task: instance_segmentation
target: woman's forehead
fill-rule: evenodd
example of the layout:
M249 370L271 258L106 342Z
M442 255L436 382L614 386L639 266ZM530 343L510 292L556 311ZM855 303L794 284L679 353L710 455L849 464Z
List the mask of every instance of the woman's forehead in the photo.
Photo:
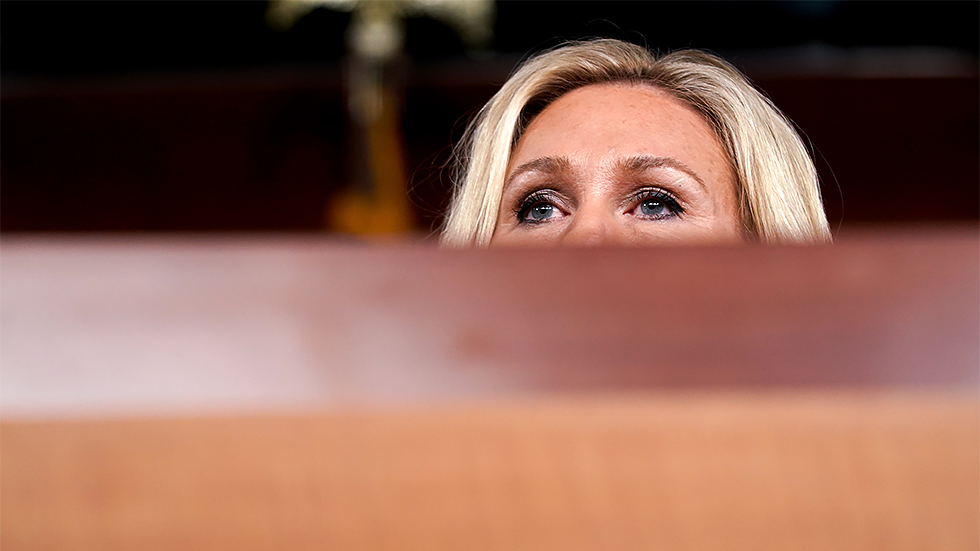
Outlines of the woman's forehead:
M689 167L703 179L726 182L735 180L725 150L707 122L695 110L658 88L646 84L614 83L587 85L564 94L542 111L531 123L519 141L508 167L509 176L519 167L537 159L549 157L567 159L573 168L623 163L626 158L649 157L670 159Z

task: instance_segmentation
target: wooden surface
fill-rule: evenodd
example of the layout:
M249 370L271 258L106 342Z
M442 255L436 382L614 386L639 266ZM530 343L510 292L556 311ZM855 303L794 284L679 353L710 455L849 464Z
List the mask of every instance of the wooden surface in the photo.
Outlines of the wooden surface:
M358 410L287 417L154 419L2 424L0 428L2 477L0 543L5 550L175 550L329 549L340 550L690 549L695 550L975 550L980 532L980 426L975 392L785 393L675 393L483 403L452 407Z
M929 231L868 233L825 247L742 247L623 250L449 252L418 245L365 246L313 237L3 238L0 268L0 547L6 549L752 549L980 549L980 247L975 227Z
M874 386L884 384L977 384L980 379L980 243L975 226L951 230L862 236L823 247L742 247L609 250L444 251L422 246L357 246L315 237L107 238L2 238L0 414L23 415L227 410L494 395L542 390L631 389L657 387Z

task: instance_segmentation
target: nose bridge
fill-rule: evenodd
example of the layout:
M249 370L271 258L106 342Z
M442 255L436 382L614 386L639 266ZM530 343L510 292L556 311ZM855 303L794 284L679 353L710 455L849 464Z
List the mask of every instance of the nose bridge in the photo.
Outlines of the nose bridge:
M618 223L615 213L595 203L581 205L574 214L572 221L562 238L562 245L579 246L590 246L621 243L624 239L624 234Z

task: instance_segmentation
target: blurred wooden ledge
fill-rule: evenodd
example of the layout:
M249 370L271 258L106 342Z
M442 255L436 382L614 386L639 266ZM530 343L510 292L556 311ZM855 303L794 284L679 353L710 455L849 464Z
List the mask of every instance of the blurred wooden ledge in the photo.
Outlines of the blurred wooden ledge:
M980 244L976 226L856 234L827 247L736 247L611 250L442 251L426 245L356 246L320 237L76 237L2 236L0 299L0 545L5 549L880 549L979 549L980 545Z
M132 237L3 237L0 269L1 415L112 413L273 408L372 401L451 399L542 390L604 390L674 387L860 386L980 383L980 288L980 251L977 228L970 226L933 231L878 233L822 247L689 247L646 249L447 251L428 246L360 246L316 236Z

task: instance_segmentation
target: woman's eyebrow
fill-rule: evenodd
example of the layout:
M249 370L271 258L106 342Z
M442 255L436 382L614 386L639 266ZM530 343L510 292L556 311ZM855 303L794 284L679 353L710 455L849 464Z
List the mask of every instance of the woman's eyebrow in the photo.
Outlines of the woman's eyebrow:
M527 172L538 171L553 174L563 173L571 170L571 163L567 157L561 156L546 156L529 161L518 166L508 177L505 183L505 187L508 187L515 178Z
M705 189L707 188L704 182L696 172L685 164L675 158L669 157L661 157L646 155L637 155L620 160L617 163L619 170L632 174L639 174L649 169L658 168L671 168L686 173Z

